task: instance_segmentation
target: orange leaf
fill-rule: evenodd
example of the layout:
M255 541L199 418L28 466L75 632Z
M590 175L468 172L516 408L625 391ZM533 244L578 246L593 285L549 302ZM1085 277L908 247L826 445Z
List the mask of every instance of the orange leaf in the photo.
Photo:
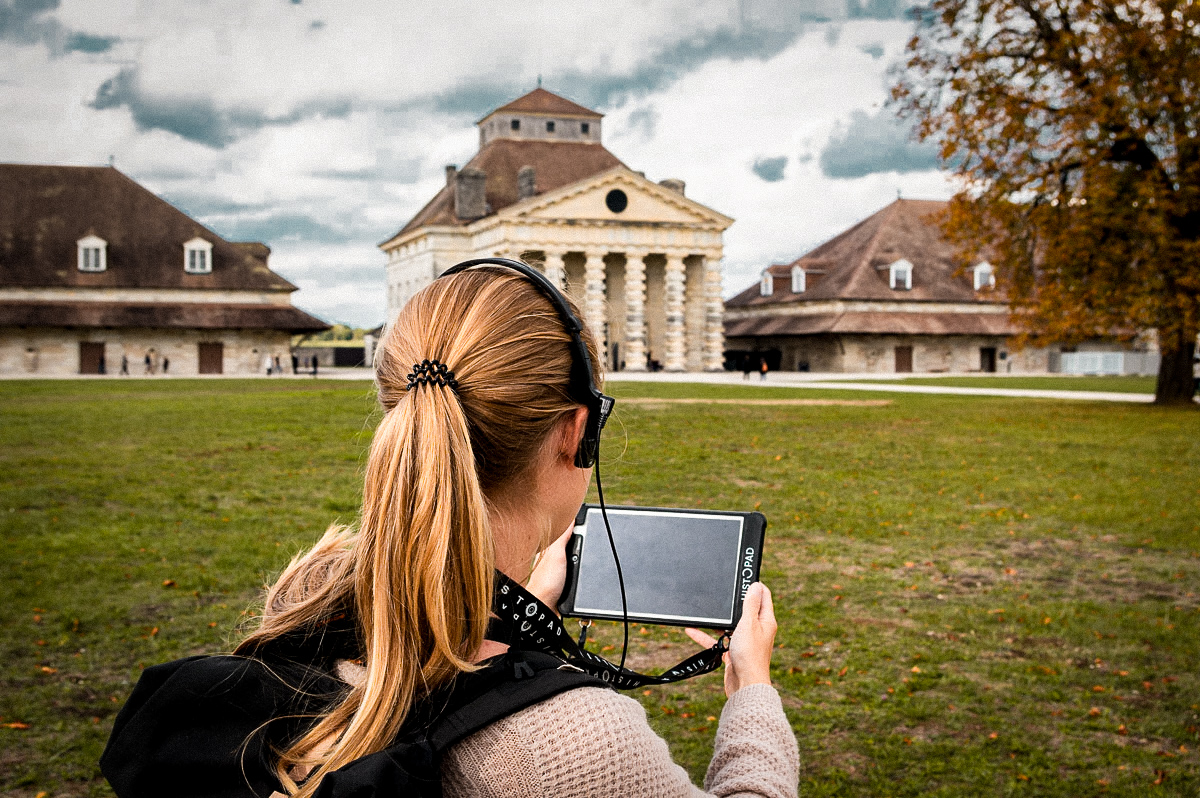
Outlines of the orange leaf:
M162 582L162 586L165 588L168 588L176 586L176 581L171 579L167 579Z
M838 673L839 678L840 677L844 677L848 671L848 667L843 667Z
M1091 707L1088 712L1089 717L1096 717L1101 714L1101 710L1097 707Z
M48 674L52 674L57 673L57 669L52 667L46 666L41 666L40 670L44 673Z
M8 728L18 730L25 730L30 728L30 725L28 723L18 722L10 722L8 723L0 724L1 727Z

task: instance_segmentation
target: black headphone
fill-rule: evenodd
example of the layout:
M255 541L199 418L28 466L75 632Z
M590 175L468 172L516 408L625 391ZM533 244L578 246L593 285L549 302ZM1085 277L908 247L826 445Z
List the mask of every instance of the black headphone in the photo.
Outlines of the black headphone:
M588 416L583 437L575 456L575 465L580 468L588 468L594 465L598 456L601 432L616 401L596 388L589 351L582 338L583 325L571 309L560 290L541 273L523 262L506 258L493 257L473 259L456 264L445 271L440 276L455 274L480 266L491 265L507 268L524 276L546 297L558 314L571 339L572 364L568 387L569 396L587 408Z

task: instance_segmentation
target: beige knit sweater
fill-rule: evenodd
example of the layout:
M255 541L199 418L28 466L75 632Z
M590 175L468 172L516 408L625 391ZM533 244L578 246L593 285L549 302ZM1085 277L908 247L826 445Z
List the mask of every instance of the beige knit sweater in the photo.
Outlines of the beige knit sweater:
M486 798L544 796L566 798L636 796L760 796L778 798L798 795L798 747L776 691L770 685L756 684L741 689L728 700L722 712L703 792L692 785L684 769L672 761L666 743L649 727L643 707L635 700L604 688L587 687L570 690L492 724L449 749L442 766L443 787L446 798Z

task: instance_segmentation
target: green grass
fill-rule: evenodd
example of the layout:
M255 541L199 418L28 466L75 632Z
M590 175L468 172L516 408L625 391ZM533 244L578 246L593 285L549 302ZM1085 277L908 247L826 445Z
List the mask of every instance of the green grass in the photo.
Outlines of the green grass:
M803 795L1194 795L1200 792L1200 599L1200 413L1148 406L890 394L887 407L619 404L604 445L606 498L615 503L760 510L769 518L764 577L774 592L780 628L773 674L801 747ZM263 583L333 520L352 520L375 411L366 382L181 381L0 382L0 532L5 548L0 582L0 792L11 795L110 795L95 765L113 718L144 665L231 646ZM637 695L678 759L699 780L707 763L722 699L719 673ZM862 393L746 387L613 383L616 397L864 398ZM635 627L629 660L646 669L675 663L692 649L678 631ZM597 646L619 646L619 630L609 625L597 633Z
M999 388L1113 392L1154 394L1156 378L1152 376L1010 376L981 375L977 376L930 377L906 377L899 381L906 384L957 387ZM885 382L881 380L859 380L859 382ZM897 380L886 380L893 383Z

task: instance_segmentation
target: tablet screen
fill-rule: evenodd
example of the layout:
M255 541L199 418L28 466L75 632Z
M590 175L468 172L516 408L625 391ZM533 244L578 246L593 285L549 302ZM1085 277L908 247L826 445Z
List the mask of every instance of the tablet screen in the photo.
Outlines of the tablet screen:
M728 626L732 622L738 590L741 544L744 518L740 516L608 509L608 515L623 572L629 616L651 616L699 626ZM585 525L575 529L583 537L574 610L583 615L621 618L622 611L620 586L600 509L588 508Z

